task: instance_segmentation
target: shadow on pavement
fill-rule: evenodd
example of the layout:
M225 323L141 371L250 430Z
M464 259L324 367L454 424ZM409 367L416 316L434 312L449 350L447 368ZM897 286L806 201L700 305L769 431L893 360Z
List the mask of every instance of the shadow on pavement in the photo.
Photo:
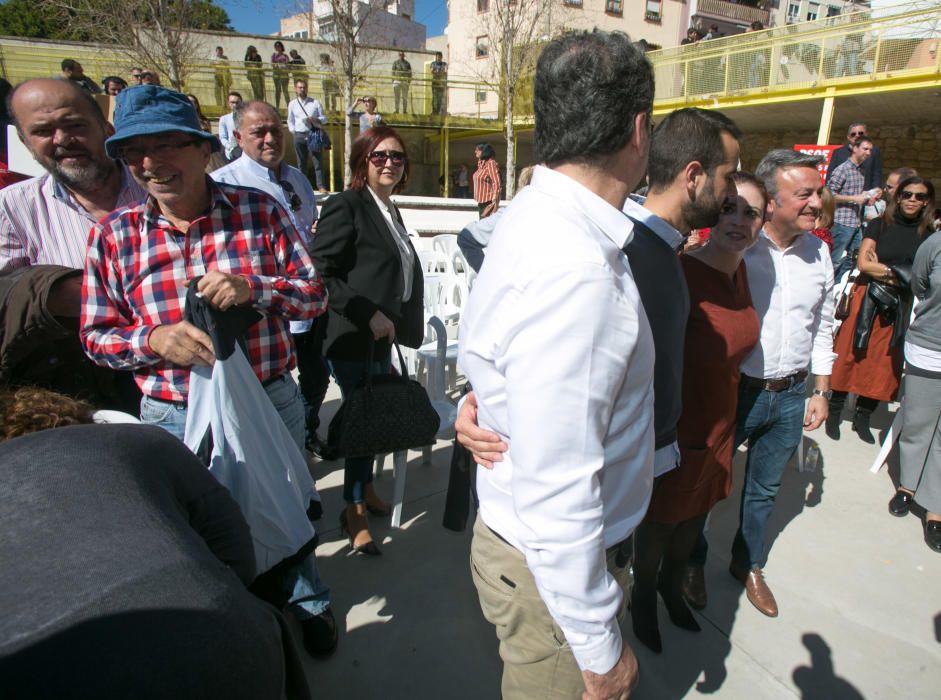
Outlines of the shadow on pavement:
M792 674L792 679L799 690L803 700L864 700L864 696L849 682L835 674L830 647L821 636L815 633L803 634L802 641L810 653L810 665L797 667Z

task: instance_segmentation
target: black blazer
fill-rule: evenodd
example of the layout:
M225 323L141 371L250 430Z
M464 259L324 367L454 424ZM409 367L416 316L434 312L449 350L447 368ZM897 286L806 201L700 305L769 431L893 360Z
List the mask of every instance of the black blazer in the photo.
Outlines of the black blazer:
M399 249L384 218L370 191L349 190L329 198L323 206L311 249L311 255L317 269L324 278L329 294L326 334L324 342L324 356L339 360L366 360L371 334L368 323L378 309L395 324L397 342L408 347L418 347L424 338L423 275L417 255L409 242L415 260L411 298L403 304L404 283ZM391 352L388 342L384 339L376 343L375 360L384 359Z

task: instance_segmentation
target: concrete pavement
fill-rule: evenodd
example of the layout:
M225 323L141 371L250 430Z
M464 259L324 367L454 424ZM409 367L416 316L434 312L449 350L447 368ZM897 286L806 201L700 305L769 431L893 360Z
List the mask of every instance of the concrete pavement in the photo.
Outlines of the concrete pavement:
M801 473L789 465L770 526L771 546L766 576L782 610L776 620L763 616L747 600L742 589L728 574L729 548L736 527L744 454L735 461L736 484L731 497L717 506L709 523L710 558L706 573L710 604L698 615L703 631L694 635L672 626L661 603L660 624L665 652L654 656L632 637L629 615L622 629L639 658L642 679L633 699L714 698L840 700L941 698L941 556L924 545L919 517L891 518L886 509L897 470L897 456L876 476L867 471L878 448L860 443L845 420L842 440L834 444L819 430L812 435L822 454L816 472ZM318 526L322 543L317 551L323 577L333 589L333 606L341 625L339 648L331 659L308 662L307 670L316 697L353 699L498 698L501 666L493 628L482 619L467 565L471 530L456 534L441 527L451 446L439 441L430 466L421 464L420 452L410 452L403 528L392 531L387 520L372 518L374 538L381 539L383 557L352 556L336 522L342 505L342 462L315 462L314 471L327 514ZM391 458L377 488L384 498L392 498ZM874 429L887 428L892 416L883 407L873 418ZM340 403L334 386L322 413L327 420Z

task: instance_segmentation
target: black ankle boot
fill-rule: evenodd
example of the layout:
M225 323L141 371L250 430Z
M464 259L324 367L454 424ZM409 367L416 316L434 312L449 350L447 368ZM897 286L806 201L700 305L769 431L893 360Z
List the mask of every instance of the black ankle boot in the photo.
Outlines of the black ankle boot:
M683 598L682 591L682 580L676 580L670 581L668 573L662 572L658 583L658 589L667 609L671 622L678 627L693 632L699 632L701 628Z
M854 431L863 442L869 444L875 444L876 440L870 429L870 422L871 412L857 409L854 416L852 427Z
M638 593L636 585L631 589L630 608L632 619L632 626L635 637L652 651L658 654L662 652L662 644L658 626L657 611L657 603L656 590L646 594Z
M831 440L838 441L841 436L840 428L841 418L841 411L830 405L828 416L825 422L825 433Z

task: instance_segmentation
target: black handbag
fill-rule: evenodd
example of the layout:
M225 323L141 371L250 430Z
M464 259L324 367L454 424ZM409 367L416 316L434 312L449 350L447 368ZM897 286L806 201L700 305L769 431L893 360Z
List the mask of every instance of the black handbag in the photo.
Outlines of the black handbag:
M408 377L407 373L402 376L390 375L372 376L367 369L373 364L374 343L371 337L364 381L346 397L328 428L328 444L336 446L340 457L364 457L433 445L440 423L440 417L433 407L425 389L419 382ZM403 371L406 367L399 344L394 343Z

